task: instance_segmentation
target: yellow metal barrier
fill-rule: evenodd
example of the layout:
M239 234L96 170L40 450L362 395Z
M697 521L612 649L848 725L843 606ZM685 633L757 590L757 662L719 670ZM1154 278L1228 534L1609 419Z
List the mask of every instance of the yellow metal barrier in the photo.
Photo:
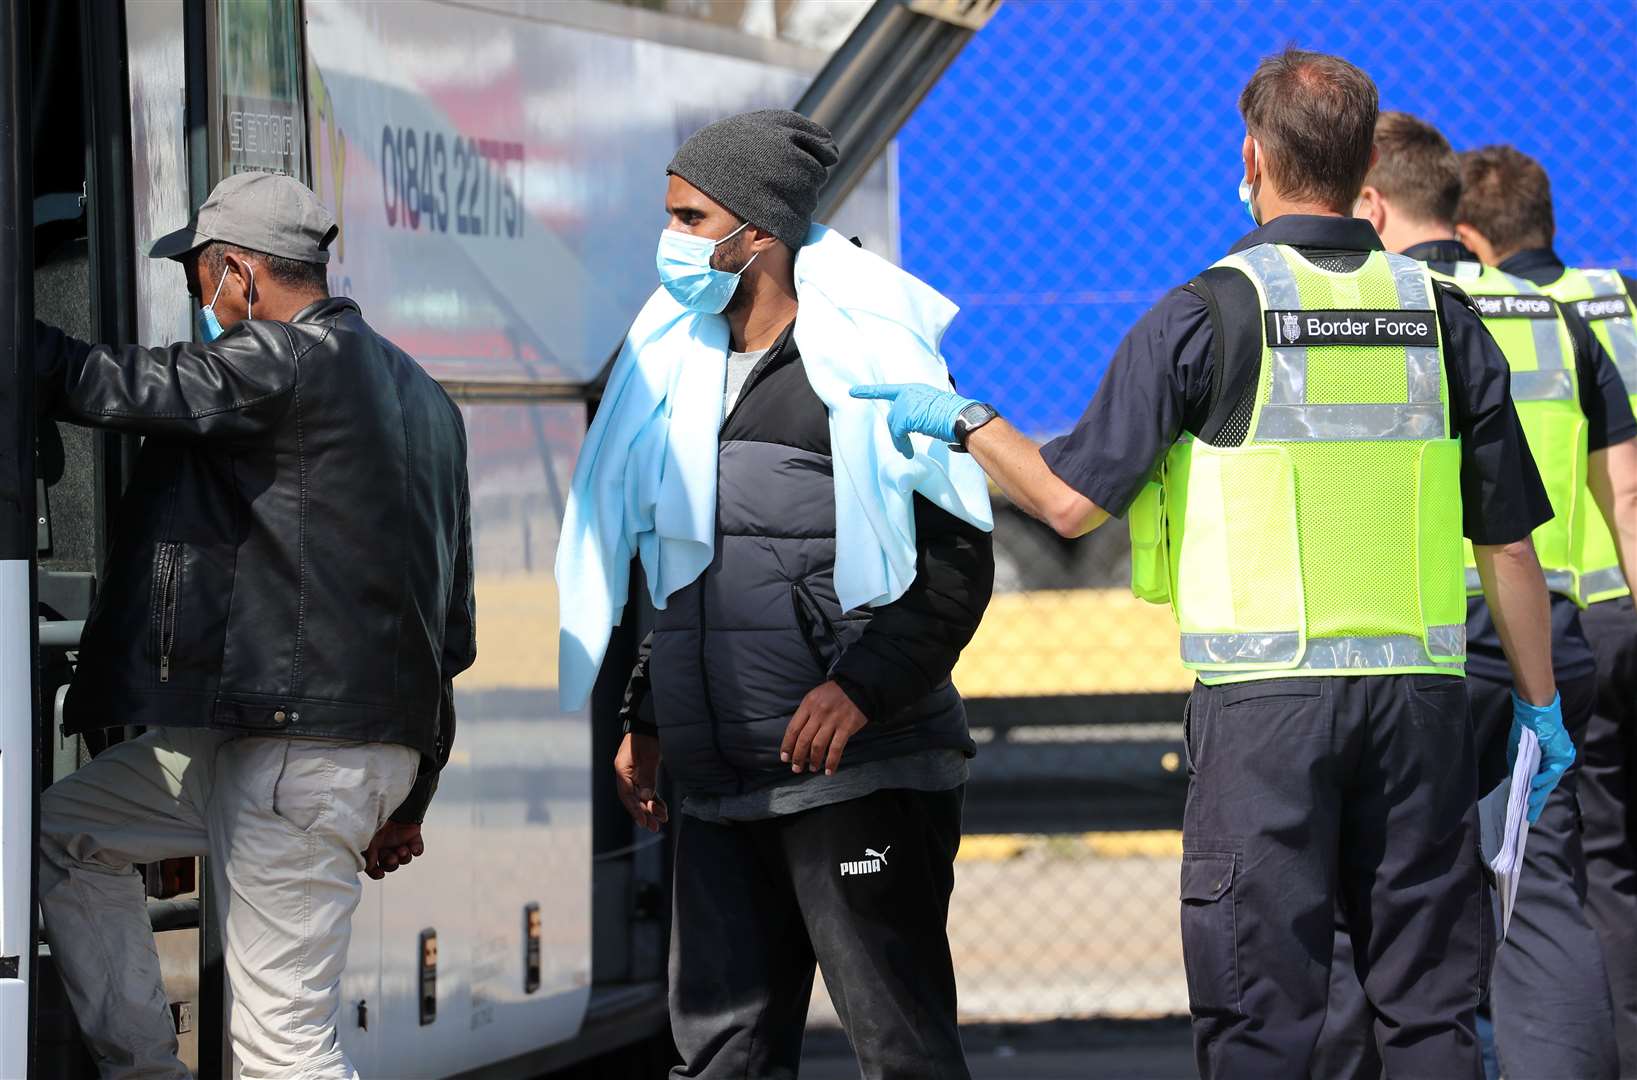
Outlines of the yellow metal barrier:
M473 668L459 678L459 688L467 692L501 689L554 689L558 680L558 594L554 578L549 572L533 574L519 573L478 576L474 587L477 616L478 658Z
M1177 629L1168 609L1140 601L1123 589L1088 589L996 594L972 643L966 648L953 676L966 697L1019 697L1187 691L1193 682L1178 661ZM476 584L479 656L476 666L461 679L462 690L554 688L558 669L558 591L550 573L480 575Z
M997 834L964 836L957 858L963 862L1002 862L1038 851L1056 857L1094 857L1108 859L1180 859L1182 852L1182 835L1180 831L1164 830L1093 832L1078 834Z
M1170 610L1138 599L1125 589L1087 589L999 594L994 597L972 643L965 649L953 677L964 697L1019 697L1116 693L1158 693L1190 690L1193 681L1178 660L1178 632Z

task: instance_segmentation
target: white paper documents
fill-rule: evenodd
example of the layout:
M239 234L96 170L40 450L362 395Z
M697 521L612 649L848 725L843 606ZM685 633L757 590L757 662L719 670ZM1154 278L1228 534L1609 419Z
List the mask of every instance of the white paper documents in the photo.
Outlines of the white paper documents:
M1538 769L1541 755L1538 739L1533 731L1526 728L1522 731L1510 782L1505 821L1499 850L1489 865L1496 875L1496 887L1500 898L1502 918L1501 938L1504 942L1515 904L1521 874L1528 831L1528 800L1532 778Z

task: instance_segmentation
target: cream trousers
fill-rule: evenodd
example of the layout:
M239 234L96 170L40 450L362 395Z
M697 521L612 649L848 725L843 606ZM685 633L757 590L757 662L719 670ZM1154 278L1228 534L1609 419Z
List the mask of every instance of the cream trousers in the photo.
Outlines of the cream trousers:
M207 856L233 1003L228 1031L245 1080L298 1077L333 1080L357 1077L337 1040L340 981L348 950L352 916L361 896L362 851L414 784L420 755L409 747L391 744L239 735L205 729L158 728L112 748L44 792L41 801L40 902L46 933L81 1028L105 1079L182 1080L191 1076L180 1061L136 864L174 857Z

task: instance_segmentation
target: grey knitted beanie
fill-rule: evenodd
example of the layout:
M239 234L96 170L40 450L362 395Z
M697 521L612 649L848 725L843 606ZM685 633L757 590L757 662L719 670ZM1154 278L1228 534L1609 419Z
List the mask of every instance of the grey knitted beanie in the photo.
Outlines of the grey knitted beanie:
M760 110L728 117L700 129L679 148L666 171L680 177L741 218L773 234L792 249L799 249L805 241L818 196L839 156L833 137L824 127L795 112L784 110Z

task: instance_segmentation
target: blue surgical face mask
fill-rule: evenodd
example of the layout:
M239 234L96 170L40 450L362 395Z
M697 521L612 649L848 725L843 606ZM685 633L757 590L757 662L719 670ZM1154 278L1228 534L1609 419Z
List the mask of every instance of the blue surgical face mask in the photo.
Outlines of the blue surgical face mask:
M675 300L687 309L706 314L716 314L724 310L737 289L742 272L758 257L759 252L736 273L714 269L710 264L715 248L731 239L749 225L747 220L726 236L717 241L668 229L662 231L656 255L656 263L661 283Z
M1260 227L1262 223L1258 220L1252 201L1253 193L1252 184L1247 180L1241 179L1239 186L1239 197L1254 225ZM1259 167L1259 145L1253 142L1253 159Z
M207 343L214 341L225 332L214 310L214 305L225 283L227 272L224 267L218 286L209 304L203 306L198 313L198 328L201 339ZM249 293L247 293L247 317L249 317L252 304ZM253 293L253 269L251 277Z

